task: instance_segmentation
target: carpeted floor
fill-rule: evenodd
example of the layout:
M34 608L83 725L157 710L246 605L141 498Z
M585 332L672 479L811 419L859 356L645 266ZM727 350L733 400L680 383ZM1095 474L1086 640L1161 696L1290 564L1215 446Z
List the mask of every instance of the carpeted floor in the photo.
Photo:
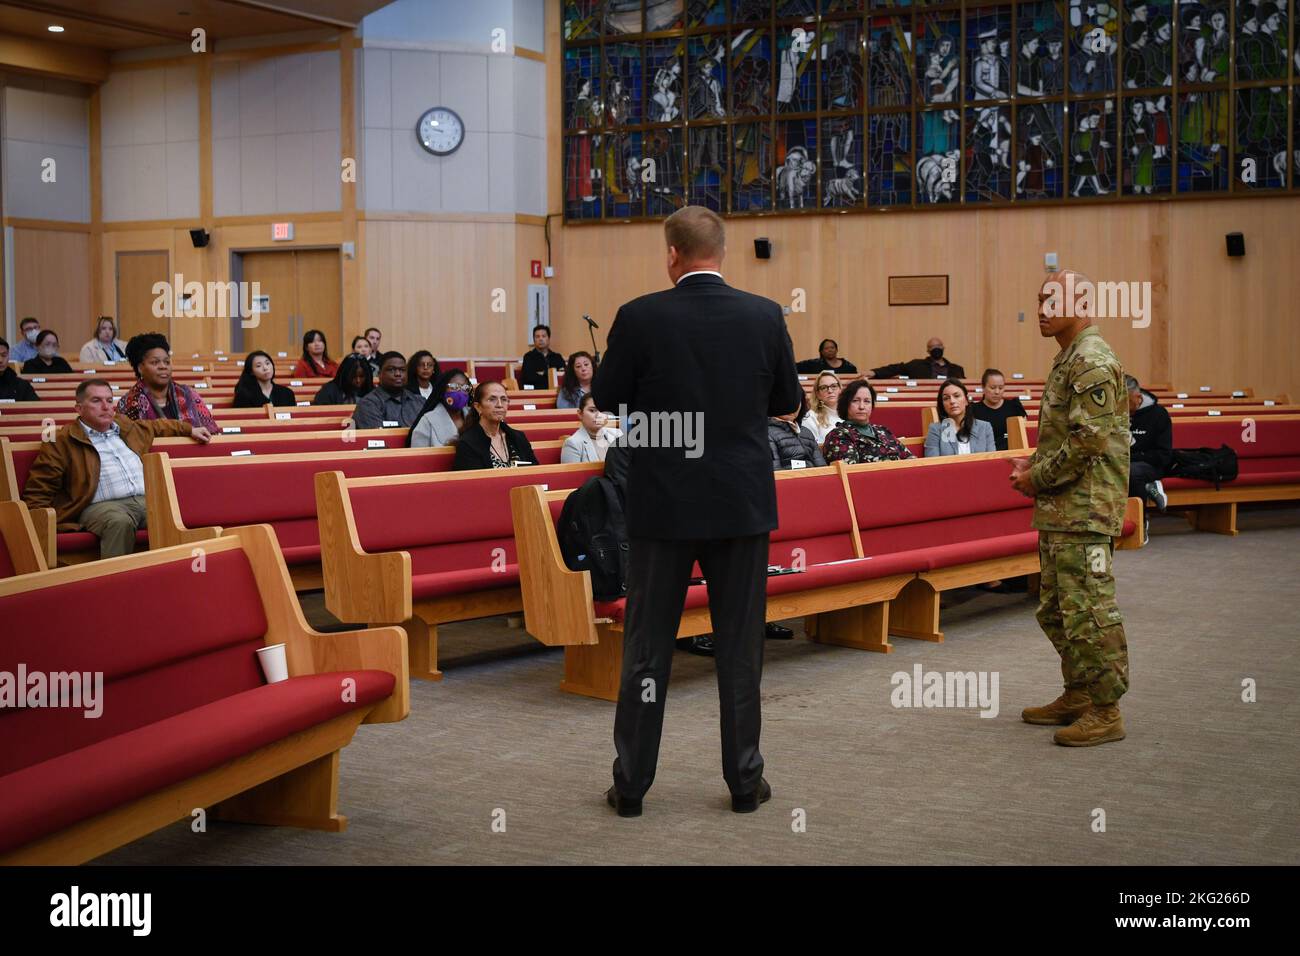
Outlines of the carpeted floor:
M339 802L351 825L343 835L214 823L202 835L179 823L102 859L115 864L763 863L1290 864L1300 863L1300 661L1296 606L1300 591L1300 509L1243 512L1238 538L1192 533L1179 518L1156 518L1148 548L1116 554L1119 602L1127 621L1132 689L1123 702L1128 740L1086 750L1053 746L1050 728L1025 725L1018 717L1023 705L1049 701L1059 690L1058 660L1034 622L1032 600L967 590L946 595L941 646L894 637L896 652L887 656L795 641L766 644L763 750L775 798L754 815L732 815L720 772L716 692L711 659L676 655L658 776L640 819L620 820L603 802L612 760L612 705L559 692L562 652L545 651L502 619L444 627L440 633L446 678L438 684L412 682L412 714L403 723L362 727L343 755ZM989 671L999 676L1000 713L990 720L968 709L894 709L890 675L919 663L928 671ZM1256 681L1258 702L1241 701L1245 678ZM318 595L303 601L314 620L324 614ZM1104 812L1105 832L1095 832L1098 808Z

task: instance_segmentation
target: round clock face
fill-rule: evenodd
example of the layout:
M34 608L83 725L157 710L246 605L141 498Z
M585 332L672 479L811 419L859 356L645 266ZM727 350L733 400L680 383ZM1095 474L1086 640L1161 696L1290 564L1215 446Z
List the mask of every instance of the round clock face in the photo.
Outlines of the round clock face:
M464 125L459 116L453 111L445 107L435 107L425 112L421 117L416 127L417 137L423 148L435 155L448 155L454 152L461 144L464 138Z

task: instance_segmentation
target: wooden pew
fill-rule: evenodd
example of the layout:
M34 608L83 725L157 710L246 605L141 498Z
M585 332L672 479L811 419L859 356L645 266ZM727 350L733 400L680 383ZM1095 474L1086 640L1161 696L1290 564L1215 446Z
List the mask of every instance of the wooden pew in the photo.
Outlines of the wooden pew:
M0 581L0 666L12 672L21 661L32 672L102 673L102 718L90 721L71 708L29 708L0 715L9 744L0 755L0 864L76 864L92 859L206 807L215 819L342 831L348 820L338 812L338 757L361 723L396 722L409 713L409 685L402 633L394 627L322 634L307 626L268 528L251 527L206 543L199 555L187 547L143 553L81 567L36 572ZM286 644L289 680L266 686L257 667L255 649L278 642ZM156 637L142 636L136 617L114 611L137 586L148 595ZM195 562L203 561L201 584L196 582ZM204 600L190 599L201 588Z
M20 501L0 501L0 580L48 569L44 549L39 540L29 511Z
M604 470L602 462L375 478L348 478L338 471L316 474L316 501L326 606L339 620L402 625L407 630L412 677L441 680L437 654L437 625L521 611L522 607L509 496L512 487L540 482L559 488L572 488ZM586 634L550 634L542 643L571 643L588 639Z

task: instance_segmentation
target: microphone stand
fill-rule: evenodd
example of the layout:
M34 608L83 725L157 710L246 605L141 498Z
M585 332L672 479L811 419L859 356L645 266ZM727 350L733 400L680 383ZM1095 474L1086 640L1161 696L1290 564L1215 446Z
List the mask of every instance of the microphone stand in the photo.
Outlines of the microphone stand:
M593 365L598 365L600 361L601 355L596 343L594 335L595 325L588 316L584 315L583 318L587 322L593 347Z

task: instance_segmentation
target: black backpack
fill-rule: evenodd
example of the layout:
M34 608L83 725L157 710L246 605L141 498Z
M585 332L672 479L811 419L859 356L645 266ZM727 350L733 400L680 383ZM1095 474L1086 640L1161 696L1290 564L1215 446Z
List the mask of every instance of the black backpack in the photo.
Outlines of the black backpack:
M1194 449L1174 449L1172 460L1167 473L1171 477L1213 482L1218 491L1221 482L1235 480L1238 475L1238 460L1235 451L1227 445L1222 445L1217 449L1205 447Z
M593 476L568 496L562 509L558 527L559 545L567 567L576 571L589 571L593 596L597 600L607 601L627 597L628 538L621 495L614 482L604 476Z

